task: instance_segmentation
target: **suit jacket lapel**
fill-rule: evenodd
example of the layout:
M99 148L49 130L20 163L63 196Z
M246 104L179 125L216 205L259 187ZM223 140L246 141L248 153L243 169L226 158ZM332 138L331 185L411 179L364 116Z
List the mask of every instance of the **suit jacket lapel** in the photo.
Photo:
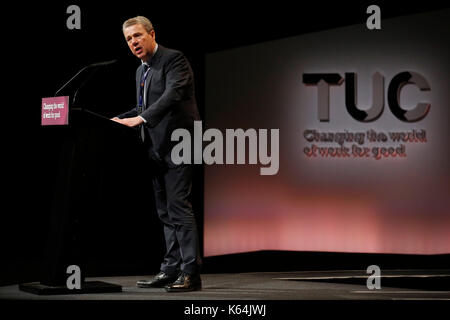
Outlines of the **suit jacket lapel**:
M140 92L140 85L144 72L144 68L142 63L138 68L138 70L136 76L136 96L137 100L135 101L139 102Z
M147 77L144 90L145 90L146 95L145 108L147 107L149 96L149 86L151 82L154 70L159 64L159 61L164 50L164 48L160 45L158 45L158 47L157 51L153 57L152 58L149 65L150 67L149 73Z
M153 66L151 65L149 70L148 73L147 78L146 80L144 89L145 95L146 101L145 99L144 108L146 109L149 97L149 93L148 91L150 83L152 78L153 72Z

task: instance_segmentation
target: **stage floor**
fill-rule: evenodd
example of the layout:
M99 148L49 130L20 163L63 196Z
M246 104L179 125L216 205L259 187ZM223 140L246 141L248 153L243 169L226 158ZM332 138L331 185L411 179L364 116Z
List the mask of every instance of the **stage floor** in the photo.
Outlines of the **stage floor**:
M290 272L250 273L207 274L202 274L203 290L194 292L182 293L168 293L163 289L144 289L136 287L136 281L142 279L149 279L153 275L139 276L99 277L85 279L89 281L101 281L121 285L123 291L119 293L47 295L42 296L20 291L18 285L12 285L0 287L0 299L23 300L450 300L450 270L396 270L382 271L381 284L381 289L368 290L366 283L368 275L365 270L348 270L346 271L312 271Z

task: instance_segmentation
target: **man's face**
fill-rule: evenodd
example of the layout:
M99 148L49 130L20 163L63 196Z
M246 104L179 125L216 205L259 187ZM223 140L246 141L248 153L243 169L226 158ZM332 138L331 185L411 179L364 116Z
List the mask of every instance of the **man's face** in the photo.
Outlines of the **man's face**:
M152 29L149 34L141 24L135 24L124 29L124 35L128 45L133 54L140 59L145 61L150 58L156 44L155 39L155 33Z

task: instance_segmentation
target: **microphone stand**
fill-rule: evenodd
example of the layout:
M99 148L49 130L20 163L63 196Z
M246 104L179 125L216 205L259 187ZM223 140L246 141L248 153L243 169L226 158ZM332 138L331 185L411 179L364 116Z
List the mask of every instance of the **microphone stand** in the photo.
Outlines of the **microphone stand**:
M84 67L80 70L70 79L60 88L57 90L54 96L56 97L61 91L75 79L82 73L86 70L93 68L95 68L94 74L98 69L96 68L109 65L117 62L118 60L116 59L114 60L108 61L95 63ZM73 100L73 104L75 101L75 99L80 88L91 78L93 74L92 73L90 77L81 84L75 92Z

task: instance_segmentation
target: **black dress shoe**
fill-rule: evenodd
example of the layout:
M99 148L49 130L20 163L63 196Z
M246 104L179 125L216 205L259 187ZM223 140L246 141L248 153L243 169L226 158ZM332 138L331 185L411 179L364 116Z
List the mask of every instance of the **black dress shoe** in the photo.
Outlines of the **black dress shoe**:
M173 283L176 279L177 281L178 274L170 275L167 274L163 272L159 272L152 280L141 280L137 281L137 286L141 288L162 288L167 285Z
M192 291L201 290L202 286L201 279L199 274L192 275L182 272L176 281L164 287L167 292L185 292Z

